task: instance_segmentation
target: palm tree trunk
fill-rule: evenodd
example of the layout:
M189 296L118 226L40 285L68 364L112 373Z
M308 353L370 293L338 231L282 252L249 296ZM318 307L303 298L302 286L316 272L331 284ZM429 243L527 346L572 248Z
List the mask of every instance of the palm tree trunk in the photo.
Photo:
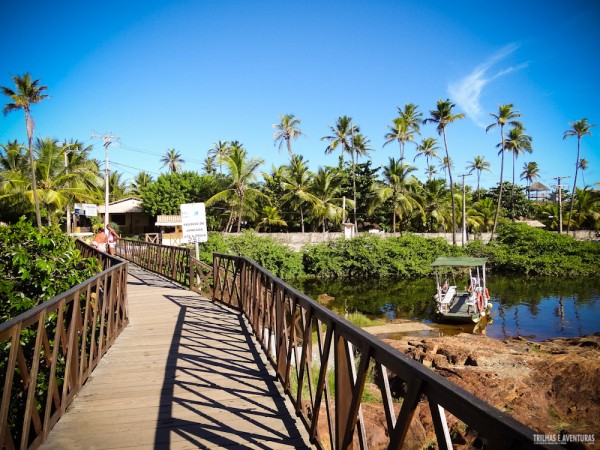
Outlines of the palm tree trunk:
M39 200L37 194L37 184L35 172L35 161L33 155L32 149L33 129L33 122L28 111L26 109L25 112L26 128L28 139L28 148L31 174L32 191L33 195L36 218L37 226L41 230L42 226L40 209Z
M514 206L514 194L515 174L516 153L517 152L513 152L512 171L512 176L511 197L511 210L512 220L515 221Z
M579 135L578 137L577 158L575 175L572 192L571 197L571 202L567 226L567 234L569 234L570 230L572 211L573 213L573 208L575 200L575 195L579 165L580 149L580 142L581 138Z
M448 161L448 172L450 183L451 200L452 212L452 239L453 245L456 245L456 214L454 194L454 189L452 176L451 171L451 167L450 160L445 132L445 128L442 129L443 133L444 143L446 152L446 156Z
M241 229L242 216L243 208L243 196L244 195L240 196L240 200L239 215L238 219L237 232L240 233Z
M303 209L301 206L300 210L301 220L301 232L304 233L305 231L304 222Z
M492 241L495 233L499 217L501 203L502 193L503 174L504 162L504 144L505 140L504 139L503 126L501 126L501 166L500 179L498 199L498 203L493 226L490 238L490 242Z

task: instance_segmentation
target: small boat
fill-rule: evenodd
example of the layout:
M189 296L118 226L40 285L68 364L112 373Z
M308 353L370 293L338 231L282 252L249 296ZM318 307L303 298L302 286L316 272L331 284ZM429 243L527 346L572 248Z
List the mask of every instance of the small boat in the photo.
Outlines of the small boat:
M436 293L433 297L436 303L436 318L439 323L470 324L479 322L482 318L488 316L492 306L489 302L490 296L486 284L486 274L485 270L486 258L463 257L439 257L430 265L435 268L436 286Z

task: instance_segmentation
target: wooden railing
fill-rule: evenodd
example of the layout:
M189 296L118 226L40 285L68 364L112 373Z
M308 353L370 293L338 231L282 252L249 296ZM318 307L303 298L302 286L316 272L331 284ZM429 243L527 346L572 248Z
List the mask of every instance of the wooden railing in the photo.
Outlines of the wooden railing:
M211 298L213 294L212 286L213 286L212 266L198 260L191 256L191 249L187 248L153 244L146 242L120 239L117 246L117 254L121 257L132 262L141 267L164 276L187 287L191 290Z
M243 257L213 254L214 299L242 310L263 349L274 366L285 391L291 399L299 416L309 431L311 439L318 447L335 449L368 448L368 436L373 424L367 422L365 411L385 426L386 443L377 448L400 449L406 441L416 410L422 424L430 423L439 449L453 448L449 424L476 434L476 443L485 448L542 448L533 442L534 431L357 327L291 287L255 263ZM376 402L363 401L366 391ZM392 396L392 391L403 392L396 400ZM389 388L392 381L396 388Z
M85 257L98 257L104 270L100 274L0 325L0 384L2 388L2 402L0 406L0 445L4 448L35 448L41 444L59 419L106 352L128 322L127 301L127 283L128 263L100 252L78 240L76 245Z
M119 239L117 246L117 255L136 264L141 267L164 276L185 286L189 287L190 267L190 248L166 246L158 244L126 239Z

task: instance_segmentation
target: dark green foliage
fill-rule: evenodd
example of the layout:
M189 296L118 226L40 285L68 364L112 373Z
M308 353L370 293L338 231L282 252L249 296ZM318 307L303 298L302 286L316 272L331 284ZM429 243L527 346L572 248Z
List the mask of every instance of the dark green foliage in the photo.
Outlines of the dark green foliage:
M592 241L578 241L566 235L560 235L545 230L533 228L524 224L508 223L498 228L497 240L486 245L478 241L473 241L468 244L467 251L471 256L480 256L489 258L489 265L495 272L508 273L512 272L525 275L560 276L573 276L596 275L600 274L600 243Z
M212 252L239 255L249 258L278 277L287 281L302 276L302 255L287 246L270 237L263 236L251 230L247 230L238 235L229 236L225 238L219 233L209 233L209 241L199 245L200 259L208 264L212 264Z
M149 214L155 216L161 214L169 215L180 214L180 205L189 203L200 202L204 202L215 194L223 189L219 181L222 178L205 175L200 175L194 172L175 172L161 175L158 179L142 190L142 198L145 211Z
M56 227L44 228L39 230L22 218L17 224L0 228L0 293L0 321L5 321L67 290L100 272L100 267L96 258L84 259L75 247L75 242Z
M352 277L367 278L390 277L414 277L425 276L431 273L431 262L439 256L446 255L457 255L462 253L462 249L450 245L443 239L431 239L410 235L386 238L369 235L362 235L354 239L349 240L343 239L308 247L304 250L303 263L306 274L321 277Z

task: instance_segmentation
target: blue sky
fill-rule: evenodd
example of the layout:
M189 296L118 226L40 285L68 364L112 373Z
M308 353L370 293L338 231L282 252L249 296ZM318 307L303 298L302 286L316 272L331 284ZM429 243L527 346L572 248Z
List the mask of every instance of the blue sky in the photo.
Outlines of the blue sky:
M520 156L516 163L517 179L526 161L539 162L542 183L552 185L554 176L574 176L577 143L576 138L562 139L569 122L585 118L600 125L600 3L596 1L507 1L499 3L430 1L317 1L289 2L261 1L108 1L99 2L0 2L0 24L4 37L0 43L0 85L13 87L11 76L28 72L48 88L49 99L33 107L37 138L77 139L94 146L93 157L105 159L101 140L89 138L94 133L119 135L121 140L110 147L110 165L128 180L142 169L156 177L161 171L160 156L173 147L186 159L185 169L198 171L212 144L220 140L240 140L252 156L264 159L263 171L287 162L287 153L273 146L273 126L280 114L295 113L305 134L292 144L294 152L305 156L311 168L337 164L338 155L324 155L326 144L320 140L340 115L349 115L371 141L373 165L378 166L399 155L397 143L382 147L397 106L415 102L426 117L439 99L450 98L467 118L449 126L447 136L455 174L464 173L467 162L480 154L492 163L492 172L483 174L482 185L489 187L498 182L500 162L495 145L500 141L499 130L484 132L499 104L513 103L533 141L534 153ZM584 176L587 185L600 181L600 126L582 140L581 156L590 162ZM0 141L27 140L22 113L0 116ZM433 125L422 126L422 137L438 137ZM424 160L417 158L418 176L424 180ZM406 156L412 162L414 147L407 144ZM510 159L505 177L510 177Z

